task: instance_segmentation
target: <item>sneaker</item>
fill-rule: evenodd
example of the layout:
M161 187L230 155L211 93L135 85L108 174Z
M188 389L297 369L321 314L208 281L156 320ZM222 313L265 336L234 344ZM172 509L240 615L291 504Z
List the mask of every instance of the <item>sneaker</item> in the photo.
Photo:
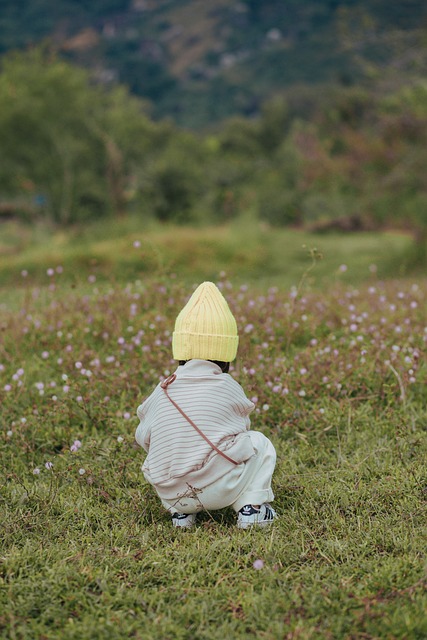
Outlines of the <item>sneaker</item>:
M172 523L174 527L190 528L195 524L196 518L196 514L190 514L172 513Z
M237 526L239 528L245 529L255 525L263 527L271 523L276 516L276 513L269 504L265 503L258 508L251 505L246 505L238 511Z

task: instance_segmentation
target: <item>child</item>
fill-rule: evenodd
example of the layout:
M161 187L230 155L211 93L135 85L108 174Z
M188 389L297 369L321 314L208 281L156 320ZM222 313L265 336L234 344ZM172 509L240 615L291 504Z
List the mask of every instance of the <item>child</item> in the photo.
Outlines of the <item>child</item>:
M157 386L151 395L136 409L140 422L136 432L136 440L148 453L142 468L145 477L154 487L164 506L172 515L172 522L175 527L190 527L194 525L197 511L215 510L230 506L238 513L237 526L244 529L254 525L263 526L272 522L276 515L268 502L274 498L271 488L271 478L275 467L276 455L273 445L263 434L250 430L249 416L255 405L246 397L242 388L228 373L229 365L236 357L238 342L236 321L219 289L212 282L204 282L195 291L176 319L172 342L173 357L180 362L176 372Z

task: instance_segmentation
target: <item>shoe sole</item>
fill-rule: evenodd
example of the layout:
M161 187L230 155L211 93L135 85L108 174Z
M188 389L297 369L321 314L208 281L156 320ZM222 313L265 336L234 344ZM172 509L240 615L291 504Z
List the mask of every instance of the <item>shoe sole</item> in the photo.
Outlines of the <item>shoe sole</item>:
M273 519L265 521L257 522L238 522L237 524L237 528L244 529L246 529L254 527L262 527L260 528L266 527L270 525L274 522L274 517Z

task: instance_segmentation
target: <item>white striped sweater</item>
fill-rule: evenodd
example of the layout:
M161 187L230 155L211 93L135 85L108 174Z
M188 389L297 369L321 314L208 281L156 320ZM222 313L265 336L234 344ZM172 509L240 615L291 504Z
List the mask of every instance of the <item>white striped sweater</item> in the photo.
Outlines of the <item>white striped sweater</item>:
M146 478L156 489L161 498L170 499L183 495L191 488L204 488L227 473L234 465L212 449L172 404L159 384L153 392L137 409L137 415L140 420L135 436L136 440L148 453L142 468ZM249 415L255 406L246 396L241 386L228 374L223 373L218 365L208 361L194 359L177 368L175 381L168 387L169 395L193 421L212 443L238 463L243 462L255 454L247 431L250 427Z

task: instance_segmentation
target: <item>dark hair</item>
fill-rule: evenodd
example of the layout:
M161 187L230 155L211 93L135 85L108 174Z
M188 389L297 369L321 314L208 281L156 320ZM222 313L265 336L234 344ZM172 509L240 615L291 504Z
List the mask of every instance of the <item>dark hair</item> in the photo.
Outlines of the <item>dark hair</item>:
M213 360L209 360L209 362L212 362L220 367L223 373L227 373L229 372L230 364L229 362L217 361ZM180 366L186 364L187 361L188 363L188 360L180 360L179 363Z

